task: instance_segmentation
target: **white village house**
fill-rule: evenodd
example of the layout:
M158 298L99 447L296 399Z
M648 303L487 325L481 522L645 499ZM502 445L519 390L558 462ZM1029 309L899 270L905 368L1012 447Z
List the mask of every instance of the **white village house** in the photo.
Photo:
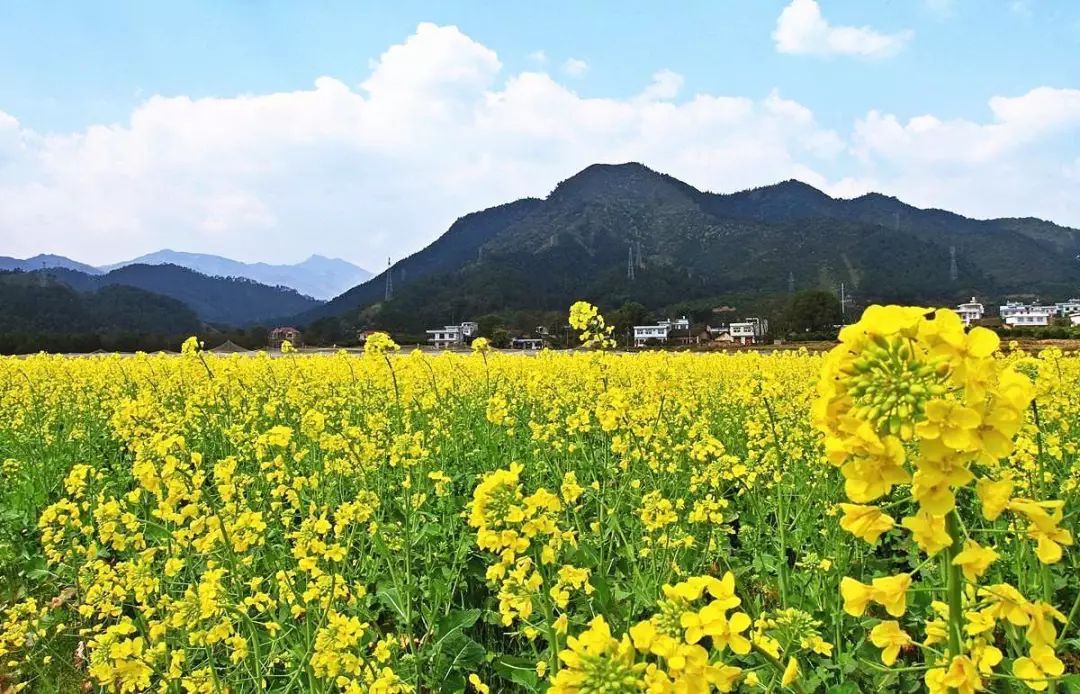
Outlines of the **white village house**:
M751 322L748 321L744 322L735 322L728 325L729 333L734 341L744 344L753 344L755 337L755 325Z
M634 345L639 347L645 345L648 341L653 340L663 342L667 341L669 329L668 325L655 324L657 325L637 325L633 326L633 331Z
M448 325L443 328L425 331L429 336L428 340L434 347L442 349L469 344L478 332L478 323L467 320L459 325Z
M977 301L973 296L970 301L958 305L956 311L966 327L970 327L974 323L982 319L986 313L983 304Z
M1007 325L1017 327L1033 327L1048 326L1056 311L1054 306L1033 305L1020 302L1009 302L999 307L1000 318Z
M687 317L683 316L673 321L668 318L652 325L637 325L633 326L634 345L638 347L644 346L651 340L659 342L666 342L677 337L683 337L689 339L690 324Z
M1063 302L1055 303L1055 310L1058 316L1068 318L1080 314L1080 299L1073 298Z
M731 342L737 342L744 345L749 344L754 344L764 339L768 331L768 322L766 318L752 317L739 322L734 322L714 328L710 326L706 328L708 334L718 341Z

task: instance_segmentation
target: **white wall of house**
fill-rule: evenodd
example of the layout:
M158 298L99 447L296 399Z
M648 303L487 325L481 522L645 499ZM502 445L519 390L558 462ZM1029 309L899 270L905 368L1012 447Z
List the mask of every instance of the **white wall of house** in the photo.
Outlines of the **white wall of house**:
M985 309L982 303L976 301L973 296L970 302L963 303L958 305L956 310L958 314L963 321L965 326L969 326L980 320L984 317Z
M1018 327L1035 327L1048 326L1055 311L1055 307L1051 306L1029 305L1016 302L1010 302L999 307L1000 316L1005 324Z
M428 330L426 331L429 336L428 341L438 348L444 348L457 345L463 343L463 334L461 326L451 325L440 329Z
M1057 315L1064 317L1069 317L1080 314L1080 299L1071 299L1067 301L1055 304L1055 308Z
M655 340L663 342L667 341L670 330L670 322L665 321L654 325L647 325L633 326L635 346L643 346L650 340Z
M749 321L737 322L728 324L728 330L733 339L743 344L751 344L755 341L756 323Z

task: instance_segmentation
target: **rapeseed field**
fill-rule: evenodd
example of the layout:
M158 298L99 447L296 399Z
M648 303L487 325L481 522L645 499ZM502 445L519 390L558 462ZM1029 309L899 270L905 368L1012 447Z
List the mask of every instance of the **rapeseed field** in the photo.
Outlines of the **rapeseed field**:
M0 358L0 690L155 692L683 692L1077 691L1080 669L1080 560L1074 546L1080 500L1080 358L1055 351L1002 353L996 335L982 328L966 330L954 312L871 306L831 353L613 353L601 314L581 302L570 313L585 348L526 356L498 353L480 339L470 354L407 353L384 335L371 336L364 355L215 356L188 342L182 355Z

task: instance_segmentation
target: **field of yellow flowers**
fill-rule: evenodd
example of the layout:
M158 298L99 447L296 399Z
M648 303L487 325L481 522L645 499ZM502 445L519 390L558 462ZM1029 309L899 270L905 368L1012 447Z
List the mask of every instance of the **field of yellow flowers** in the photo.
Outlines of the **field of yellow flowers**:
M980 328L967 332L950 311L873 306L829 354L618 354L605 351L610 333L594 308L576 303L570 316L588 350L527 356L496 353L479 340L471 354L405 353L382 334L370 338L365 355L214 356L189 343L183 355L0 358L0 691L319 692L964 692L1080 691L1080 555L1073 546L1080 506L1080 358L1053 351L1000 355L996 336Z

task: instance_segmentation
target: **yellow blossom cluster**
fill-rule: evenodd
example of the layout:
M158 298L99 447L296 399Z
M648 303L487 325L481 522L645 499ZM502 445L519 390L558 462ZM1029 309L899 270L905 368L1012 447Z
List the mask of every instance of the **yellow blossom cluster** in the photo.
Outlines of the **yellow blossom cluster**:
M870 306L858 322L840 330L839 343L824 360L812 421L824 434L827 459L843 474L845 494L852 503L839 503L841 528L872 545L895 528L903 527L920 550L930 557L944 552L943 575L936 588L945 599L934 603L938 618L926 621L927 638L920 644L930 665L924 681L928 691L979 691L1005 657L995 643L995 629L1027 625L1037 617L1042 627L1027 631L1028 654L1013 661L1012 674L1032 689L1042 690L1065 669L1054 653L1058 638L1052 621L1067 619L1048 602L1030 602L1009 582L980 587L980 581L1002 556L996 548L979 543L977 536L998 539L993 524L1007 511L1014 515L1005 532L1020 530L1035 542L1034 554L1044 566L1061 562L1064 547L1074 544L1071 530L1062 527L1064 500L1039 501L1013 497L1014 481L1000 463L1011 456L1038 389L1017 364L997 358L998 336L984 327L966 330L960 318L951 310L893 306ZM846 576L839 585L846 613L861 617L873 602L893 618L905 617L914 571L874 578L869 585ZM880 622L870 633L885 665L894 665L900 650L915 643L895 619ZM965 522L960 513L962 493L970 493L981 508L982 528L972 516ZM884 499L892 506L914 505L913 512L899 522L873 502ZM1047 599L1055 589L1045 569L1039 582ZM933 647L940 641L947 645L943 653Z

